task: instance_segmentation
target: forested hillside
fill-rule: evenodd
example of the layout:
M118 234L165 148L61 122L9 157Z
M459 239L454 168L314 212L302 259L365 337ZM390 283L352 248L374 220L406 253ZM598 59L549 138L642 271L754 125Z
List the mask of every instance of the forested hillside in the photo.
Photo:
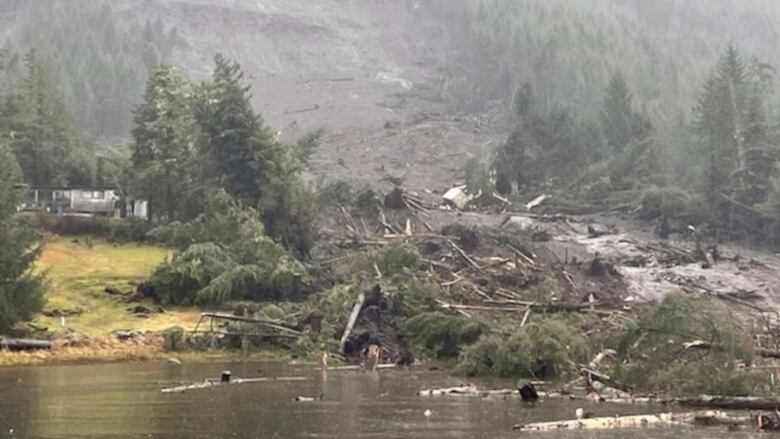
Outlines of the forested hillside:
M485 100L507 97L507 91L523 81L532 81L539 93L540 103L550 110L563 106L585 109L601 101L601 92L615 71L622 71L636 96L638 105L655 118L688 120L698 92L697 88L711 72L712 62L730 43L736 46L749 60L755 58L774 65L780 64L780 54L775 50L780 36L780 4L769 0L699 0L685 1L599 0L584 2L561 0L537 1L481 0L458 2L465 11L462 16L452 18L451 33L459 37L458 46L462 47L460 64L467 73L462 80L461 88L473 92L462 94L467 103L482 104Z
M34 47L47 58L73 116L87 132L99 138L129 137L131 107L139 102L147 72L157 62L168 61L181 65L198 79L207 76L212 54L221 51L242 61L262 103L285 125L296 119L327 120L314 114L286 117L282 114L315 105L337 109L360 121L366 109L338 95L348 89L378 104L384 100L366 85L379 82L400 85L435 89L436 95L457 110L480 111L488 100L506 98L523 80L534 83L541 103L550 110L561 106L586 108L600 101L600 93L615 70L621 70L636 95L638 105L654 119L689 120L699 84L709 75L712 60L731 42L750 60L754 57L770 64L780 60L776 51L780 6L771 0L670 1L598 0L592 2L487 0L471 1L337 2L331 1L312 6L305 1L256 3L247 1L178 0L154 5L141 1L118 2L74 0L69 2L1 0L0 5L0 37L4 39L3 84L21 77L24 51ZM305 40L308 54L298 51ZM347 85L331 79L351 79Z

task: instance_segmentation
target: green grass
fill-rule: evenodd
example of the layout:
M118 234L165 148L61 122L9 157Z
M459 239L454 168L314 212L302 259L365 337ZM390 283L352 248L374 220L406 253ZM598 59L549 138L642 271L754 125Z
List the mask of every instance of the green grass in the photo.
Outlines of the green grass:
M165 259L170 250L160 247L142 244L114 244L95 239L87 246L84 237L55 236L47 238L42 256L37 263L37 268L46 272L49 283L47 288L45 309L57 308L62 309L82 308L86 311L81 316L66 317L66 326L93 336L101 336L120 329L157 330L176 325L187 328L194 326L199 316L199 310L192 308L169 308L165 313L152 315L148 318L140 318L126 310L130 305L124 303L116 297L105 293L104 288L109 284L123 291L134 290L132 283L141 281L149 276L156 266ZM61 328L61 319L37 315L34 322L54 330Z

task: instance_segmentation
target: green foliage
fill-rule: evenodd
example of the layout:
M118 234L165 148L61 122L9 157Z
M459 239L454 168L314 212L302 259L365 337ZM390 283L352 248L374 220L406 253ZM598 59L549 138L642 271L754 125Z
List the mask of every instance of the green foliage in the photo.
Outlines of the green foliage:
M750 338L724 307L692 301L679 294L670 294L635 324L627 327L618 345L618 352L612 378L639 391L662 391L672 394L700 394L747 395L751 393L756 382L749 371L739 369L736 364L750 365L752 360L751 343ZM704 342L713 347L708 349L686 348L685 343Z
M468 161L464 167L465 182L469 192L473 194L486 193L492 193L492 182L488 168L477 158L473 158Z
M608 145L616 152L620 152L632 141L640 140L646 136L652 128L644 116L634 111L632 102L633 97L621 72L616 72L610 80L606 90L601 117L601 122Z
M154 68L148 82L144 102L136 108L133 133L132 158L136 176L133 186L139 197L149 199L152 217L169 221L190 222L186 227L174 222L168 229L159 229L157 234L179 245L187 244L187 238L214 233L199 227L197 215L204 210L204 198L221 189L242 205L252 207L263 220L265 232L302 258L307 256L317 237L312 207L314 196L299 176L305 161L322 136L322 131L313 133L294 146L285 145L277 141L274 133L252 107L250 87L245 84L240 65L217 54L212 80L193 89L188 79L172 67L162 65Z
M43 304L43 275L33 272L33 265L40 253L39 236L26 224L22 222L22 217L15 215L16 208L21 199L21 194L18 186L21 182L21 171L9 148L0 142L0 243L4 243L0 247L0 334L9 331L17 322L30 319L34 313L40 310Z
M133 24L136 20L127 20L117 13L115 3L104 0L73 0L66 2L22 2L8 12L16 18L10 30L6 44L8 64L4 72L0 67L0 83L18 81L23 74L20 54L35 48L51 67L52 78L58 85L70 112L83 131L102 139L113 139L127 136L132 121L131 114L133 106L140 101L148 69L171 58L172 50L182 42L176 29L164 25L161 21Z
M314 299L314 307L322 316L321 329L319 337L319 342L324 350L331 352L339 351L338 338L347 323L347 319L356 299L359 294L354 286L343 284L339 284L323 292Z
M462 351L457 371L470 376L491 374L506 377L549 378L561 376L569 370L572 365L581 364L588 361L591 349L586 335L570 322L559 318L550 318L537 322L533 322L520 329L513 335L507 338L494 335L483 335L478 342Z
M296 296L306 275L305 268L265 234L263 225L254 209L242 206L227 195L224 191L220 191L214 197L207 211L189 223L170 224L149 232L153 238L178 245L183 249L175 253L171 259L157 268L149 281L155 294L162 303L193 304L218 304L236 300L279 300Z
M513 183L519 189L571 181L591 163L598 153L599 140L592 141L591 136L594 132L588 125L577 120L572 112L562 109L543 113L534 111L534 107L530 106L518 114L519 118L516 125L506 141L497 151L492 166L497 175L496 190L500 193L508 194ZM532 95L517 100L521 102L534 98ZM530 89L520 89L525 93L531 93Z
M382 251L377 261L378 268L384 276L390 276L401 273L408 268L412 268L419 264L420 260L420 255L416 247L410 244L397 242L392 244Z
M26 182L35 187L47 187L69 184L89 184L93 178L95 162L93 146L80 137L65 108L63 99L44 59L35 51L29 51L25 57L25 77L14 85L6 96L0 95L0 138L7 139L21 168Z
M653 219L661 217L686 219L690 224L698 224L706 220L711 215L702 197L674 187L666 187L662 188L654 186L650 186L643 193L640 202L641 209L639 213L644 219Z
M194 140L195 127L191 109L192 92L190 83L176 68L164 65L153 68L148 81L143 103L134 110L134 127L132 131L134 142L131 146L133 168L137 175L132 194L138 198L148 200L151 216L166 217L170 222L187 216L185 201L193 191L192 164L193 153L191 146Z
M429 312L435 309L437 305L436 299L440 293L439 285L435 283L419 280L404 274L399 273L389 279L390 288L385 292L392 306L392 313L397 316L406 318L415 316L421 313Z
M410 334L411 341L420 348L428 352L433 356L439 358L448 358L457 357L462 347L476 342L485 330L485 325L472 319L459 316L449 316L437 311L418 314L405 321L404 330Z

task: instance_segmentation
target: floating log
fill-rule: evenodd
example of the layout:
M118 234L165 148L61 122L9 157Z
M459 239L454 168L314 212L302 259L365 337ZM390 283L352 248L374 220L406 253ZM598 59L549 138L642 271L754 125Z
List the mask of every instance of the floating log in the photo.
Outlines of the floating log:
M332 371L343 371L362 370L364 366L358 365L345 365L341 366L330 366L325 370ZM384 363L382 364L377 364L375 369L379 370L384 369L390 369L398 367L393 363ZM323 368L316 368L319 370Z
M477 396L479 397L517 395L519 393L514 389L480 389L473 385L466 385L464 386L460 386L445 388L439 388L427 389L418 391L418 396Z
M676 398L650 397L637 397L631 396L627 397L607 398L601 398L601 402L617 404L632 404L634 405L647 404L677 405L682 407L705 408L731 410L764 410L771 411L780 410L780 397L737 397L723 396L703 395L698 397Z
M278 377L244 378L246 379L237 378L232 380L228 378L228 381L223 381L224 374L220 379L207 379L200 383L197 383L161 389L160 393L180 393L192 390L197 390L209 388L217 386L227 386L239 384L246 384L268 382L278 382L301 381L310 380L306 377Z
M26 339L18 339L4 338L0 337L0 350L20 351L31 350L46 350L51 349L51 342L46 340Z
M733 417L722 411L704 411L702 412L678 413L666 413L643 415L600 417L585 419L534 423L514 426L512 430L518 430L522 432L548 432L562 430L580 429L593 430L636 428L659 426L671 426L688 424L697 425L748 425L752 423L752 417Z

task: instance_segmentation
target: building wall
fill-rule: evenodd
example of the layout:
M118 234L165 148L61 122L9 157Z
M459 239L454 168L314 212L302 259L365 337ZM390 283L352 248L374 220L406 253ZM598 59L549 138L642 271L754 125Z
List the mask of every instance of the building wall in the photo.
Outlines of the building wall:
M71 189L70 211L82 213L97 213L110 215L114 215L116 197L114 190L87 190Z

